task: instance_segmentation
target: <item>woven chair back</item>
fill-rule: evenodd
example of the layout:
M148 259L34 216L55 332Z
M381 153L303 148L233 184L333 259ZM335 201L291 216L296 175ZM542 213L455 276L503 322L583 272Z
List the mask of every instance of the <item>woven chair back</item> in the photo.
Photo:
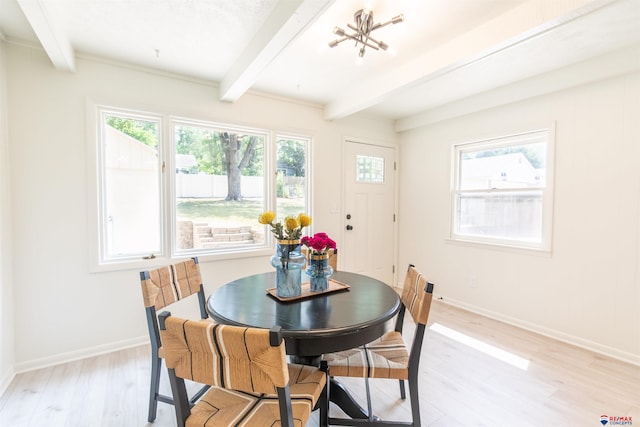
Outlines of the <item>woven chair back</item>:
M432 298L432 292L427 292L426 290L428 283L426 278L420 273L416 269L413 265L410 265L405 278L401 300L409 312L416 323L427 324Z
M159 310L175 302L198 292L202 283L199 264L194 258L186 261L148 271L141 272L141 283L144 303L145 307L154 307Z
M165 326L166 330L161 330L161 334L167 367L174 370L179 377L214 386L252 393L277 393L276 387L285 387L289 381L289 376L284 345L283 341L273 347L270 343L270 330L207 323L207 322L186 320L171 316L166 319Z

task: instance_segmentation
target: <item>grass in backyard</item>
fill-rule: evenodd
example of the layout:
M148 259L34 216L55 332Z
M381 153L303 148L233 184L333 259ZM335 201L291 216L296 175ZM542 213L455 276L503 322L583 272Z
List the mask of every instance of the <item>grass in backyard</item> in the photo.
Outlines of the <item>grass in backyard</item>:
M212 226L217 225L230 227L244 225L258 226L258 217L264 211L262 199L247 199L240 201L227 201L223 199L188 198L178 199L176 209L179 220L188 220L200 222L207 222ZM297 216L304 208L304 203L302 199L292 199L278 198L278 219L282 219L288 215Z

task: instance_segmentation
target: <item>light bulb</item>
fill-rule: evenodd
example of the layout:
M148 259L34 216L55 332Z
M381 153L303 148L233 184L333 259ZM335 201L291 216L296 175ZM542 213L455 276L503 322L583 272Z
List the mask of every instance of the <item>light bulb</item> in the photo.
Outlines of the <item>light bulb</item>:
M370 11L374 9L376 4L376 0L365 0L364 3L364 8L370 10Z

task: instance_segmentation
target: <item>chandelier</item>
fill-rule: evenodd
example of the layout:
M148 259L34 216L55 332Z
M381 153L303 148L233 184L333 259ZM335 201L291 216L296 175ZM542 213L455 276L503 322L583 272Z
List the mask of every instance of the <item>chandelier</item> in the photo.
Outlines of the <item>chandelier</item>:
M401 14L384 23L378 23L374 24L373 11L366 8L355 11L354 18L354 25L347 23L347 27L355 32L350 34L343 29L336 26L333 31L339 38L328 43L331 48L346 40L351 40L355 41L355 46L362 45L359 50L359 57L362 58L365 53L365 48L369 47L376 50L387 50L389 46L382 41L379 41L371 37L371 33L376 30L391 24L396 24L404 21L404 16Z

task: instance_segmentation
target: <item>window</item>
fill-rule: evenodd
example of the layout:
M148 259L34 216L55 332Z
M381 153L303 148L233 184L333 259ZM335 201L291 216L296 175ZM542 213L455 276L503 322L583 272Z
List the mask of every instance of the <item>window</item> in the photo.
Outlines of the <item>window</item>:
M376 156L362 155L358 154L356 157L356 169L357 173L356 180L360 183L384 183L384 158Z
M455 169L452 196L453 202L452 239L472 241L519 247L550 250L552 201L553 141L549 129L454 146Z
M276 142L276 165L277 169L276 182L276 193L277 197L276 210L280 219L289 216L296 216L302 212L310 214L310 209L308 205L308 193L309 189L307 177L308 161L309 139L291 136L279 135Z
M272 236L256 219L264 210L275 210L279 217L308 212L309 186L307 179L309 138L278 135L274 138L269 130L244 128L186 119L170 118L98 106L98 141L96 154L99 245L96 267L153 258L239 253L269 248ZM168 141L162 141L161 135L167 135Z
M266 206L265 181L265 149L268 139L267 132L249 129L214 126L210 124L181 121L173 121L174 152L174 179L175 235L175 253L194 252L219 252L232 251L253 246L264 241L257 219Z
M99 204L99 226L100 258L104 261L115 261L133 256L138 258L152 254L163 255L162 232L162 195L161 160L158 150L161 144L160 134L161 120L156 117L104 110L100 114L100 133L98 155L100 169L99 178L100 193Z

